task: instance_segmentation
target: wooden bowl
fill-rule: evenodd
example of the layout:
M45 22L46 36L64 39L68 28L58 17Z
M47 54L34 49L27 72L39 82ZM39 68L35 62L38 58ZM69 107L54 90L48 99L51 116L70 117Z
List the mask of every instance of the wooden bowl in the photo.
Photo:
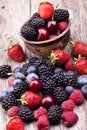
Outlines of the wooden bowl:
M59 49L64 49L68 43L69 42L70 32L70 26L71 24L69 19L68 21L68 25L67 29L60 34L60 35L48 40L42 41L29 41L24 38L21 34L20 32L21 37L25 44L25 46L32 54L33 52L33 55L40 57L45 57L49 56L49 55L52 50ZM26 21L22 27L27 23Z

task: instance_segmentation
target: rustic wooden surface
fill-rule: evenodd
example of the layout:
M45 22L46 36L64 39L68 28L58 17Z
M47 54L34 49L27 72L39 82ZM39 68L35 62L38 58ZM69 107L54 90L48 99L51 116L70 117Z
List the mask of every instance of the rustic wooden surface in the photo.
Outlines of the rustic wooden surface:
M13 61L7 57L6 52L4 52L4 48L5 50L7 46L7 42L4 41L4 38L5 34L10 33L15 36L22 46L24 50L26 50L25 49L24 45L19 36L19 31L21 26L33 13L33 12L37 11L38 5L38 3L41 1L39 0L0 0L0 65L7 64L11 65L12 67L13 68L17 66L21 66L22 63L20 64L16 62ZM74 39L78 40L82 40L85 42L87 42L87 4L87 0L50 0L54 5L59 4L59 7L65 8L69 10L70 14L71 24L71 34ZM85 103L81 106L75 108L75 112L78 114L79 118L79 120L76 125L73 125L75 126L71 128L67 128L65 127L61 124L57 126L53 127L50 128L50 130L71 130L87 130L87 103L85 100ZM0 130L5 130L6 117L6 113L5 112L2 108L1 103L0 105ZM7 87L7 80L0 79L0 90L5 90ZM36 130L36 123L31 123L33 124L25 125L25 130ZM69 51L69 47L68 45L66 49Z

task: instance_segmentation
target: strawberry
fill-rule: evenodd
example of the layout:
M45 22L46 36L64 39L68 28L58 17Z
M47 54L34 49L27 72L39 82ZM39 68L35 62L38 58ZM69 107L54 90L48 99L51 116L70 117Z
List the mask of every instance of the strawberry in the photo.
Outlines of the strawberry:
M52 51L51 56L50 54L50 59L53 64L60 65L65 65L66 62L70 59L70 55L62 50L57 49L57 50Z
M54 9L53 5L49 2L45 1L47 2L41 2L39 5L38 9L38 13L39 13L41 18L46 19L50 19L48 18L52 17L53 13L54 13Z
M78 73L85 75L83 74L87 74L87 59L78 59L76 62L75 69L76 67L77 72L80 72Z
M75 70L75 65L72 59L70 59L70 60L66 62L65 67L66 72L67 71L71 71Z
M71 37L70 41L73 45L73 54L76 56L80 55L83 56L87 56L87 44L81 41L76 41L78 42L73 41Z
M24 130L24 124L22 120L18 117L14 117L10 118L10 120L7 125L6 128L6 130Z
M25 105L29 106L31 109L37 108L39 105L40 107L40 105L42 101L42 96L31 91L27 91L21 96L21 100L20 98L22 104Z
M21 46L19 45L21 44L15 43L11 40L7 50L8 52L7 53L9 57L15 61L20 62L24 61L25 59L25 55Z

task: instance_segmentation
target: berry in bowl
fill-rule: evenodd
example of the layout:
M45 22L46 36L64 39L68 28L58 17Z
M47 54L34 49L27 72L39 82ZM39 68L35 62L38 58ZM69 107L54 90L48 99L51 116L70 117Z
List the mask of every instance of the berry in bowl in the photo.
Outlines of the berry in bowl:
M26 22L24 24L21 28L20 34L22 39L24 42L27 49L32 53L37 56L44 57L50 56L49 55L52 50L59 49L63 49L68 43L70 35L70 25L69 14L68 10L64 9L59 9L59 8L54 10L54 6L51 3L47 2L44 2L40 3L38 8L38 12L34 13L30 19Z

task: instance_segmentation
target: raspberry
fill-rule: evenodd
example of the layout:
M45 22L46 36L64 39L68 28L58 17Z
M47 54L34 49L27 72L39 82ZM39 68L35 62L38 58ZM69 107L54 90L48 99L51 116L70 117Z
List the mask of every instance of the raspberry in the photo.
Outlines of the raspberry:
M61 31L64 31L67 27L67 22L63 21L65 22L60 22L59 21L58 26Z
M16 116L18 115L19 107L18 106L15 106L11 107L9 110L8 108L7 114L9 117Z
M39 117L37 124L38 130L48 130L49 128L49 121L46 115L43 115Z
M39 117L43 115L47 115L47 110L45 108L41 107L39 109L35 111L34 116L35 119L39 119Z
M80 90L75 90L70 96L69 98L72 100L73 100L73 102L77 105L79 105L83 103L84 101L84 97Z
M14 80L16 79L12 78L9 78L8 81L8 86L10 87L14 85Z
M61 104L61 106L62 110L67 111L72 111L74 109L75 105L75 103L71 100L70 99L65 101Z
M61 116L62 121L63 120L64 125L68 127L72 126L77 122L78 118L77 114L73 112L69 111L68 112L64 112Z

